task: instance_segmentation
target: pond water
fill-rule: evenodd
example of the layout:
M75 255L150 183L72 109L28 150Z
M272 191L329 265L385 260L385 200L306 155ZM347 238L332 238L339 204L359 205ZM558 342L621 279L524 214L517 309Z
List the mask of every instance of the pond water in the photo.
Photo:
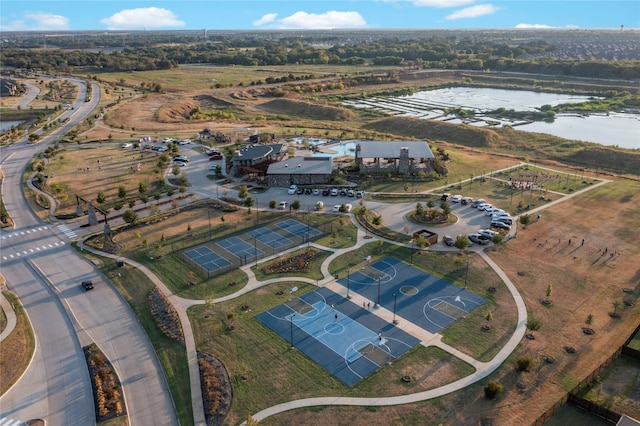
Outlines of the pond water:
M484 88L455 87L420 92L407 96L384 98L369 98L343 102L351 107L374 109L391 115L415 117L425 119L445 120L450 123L462 123L459 119L444 115L444 109L458 107L475 111L479 114L465 123L475 126L502 126L506 124L516 125L518 130L545 133L569 139L578 140L625 148L640 149L640 114L621 113L597 114L586 116L578 116L574 114L558 114L554 123L500 120L482 115L486 112L499 108L512 109L518 111L534 111L545 105L556 105L564 103L579 103L588 100L588 96L536 92L530 91Z
M4 132L10 129L11 127L16 126L17 126L24 121L0 121L0 132Z

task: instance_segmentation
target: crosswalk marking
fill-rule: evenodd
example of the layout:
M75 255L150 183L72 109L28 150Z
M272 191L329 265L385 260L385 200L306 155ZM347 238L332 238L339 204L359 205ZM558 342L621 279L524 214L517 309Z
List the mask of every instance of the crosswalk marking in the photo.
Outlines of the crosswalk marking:
M26 231L26 234L35 233L39 231L47 230L49 228L46 226L40 226L40 227L29 229L31 230L21 231L17 231L10 234L4 235L0 238L3 240L9 239L23 235L25 235Z
M0 426L26 426L26 423L25 423L21 421L8 418L4 417L3 417L1 418L0 419Z
M65 225L58 225L58 229L59 229L69 238L74 238L78 235L73 231L67 226Z
M52 244L48 244L48 247L44 245L40 247L31 248L27 250L23 250L22 252L17 252L13 254L5 255L1 256L3 260L8 260L24 256L28 256L30 253L34 253L49 249L51 248L64 246L66 244L62 241L56 242ZM4 426L1 422L0 426Z

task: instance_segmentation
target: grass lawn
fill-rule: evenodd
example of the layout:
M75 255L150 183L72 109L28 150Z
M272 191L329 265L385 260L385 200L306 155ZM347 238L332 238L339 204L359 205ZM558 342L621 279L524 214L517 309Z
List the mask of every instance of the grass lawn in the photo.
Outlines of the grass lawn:
M193 421L188 366L184 345L166 336L158 329L149 309L148 302L148 293L154 286L141 271L127 265L118 268L113 260L97 257L100 261L100 269L115 285L128 302L140 321L154 347L161 364L170 389L181 425L192 425Z
M28 318L25 311L18 298L12 293L6 291L2 293L13 307L17 317L16 326L11 334L3 340L0 346L0 388L0 395L5 393L18 379L26 369L35 349L36 341Z

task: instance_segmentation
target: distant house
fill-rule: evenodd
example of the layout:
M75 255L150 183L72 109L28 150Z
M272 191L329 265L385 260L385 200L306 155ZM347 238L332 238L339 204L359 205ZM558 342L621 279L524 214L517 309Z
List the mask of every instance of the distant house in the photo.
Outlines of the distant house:
M322 185L330 183L332 168L332 158L327 156L315 156L313 157L292 157L280 162L270 164L267 173L268 184L272 187L287 187L292 184L301 185Z
M355 155L355 160L360 172L379 173L412 173L420 171L429 172L433 170L432 163L434 156L427 142L423 141L360 141L356 142Z
M267 165L276 162L281 161L286 158L287 154L286 146L280 144L274 144L270 145L246 145L237 150L230 161L231 169L231 175L238 176L251 172L258 173L255 171L265 169ZM264 164L265 166L259 167Z
M262 133L258 134L250 135L248 141L250 144L269 143L273 142L275 139L275 134L271 133Z
M228 143L232 140L229 136L218 132L212 133L207 127L198 133L198 138L204 141L214 140L217 143Z
M0 96L4 97L9 96L15 96L17 92L18 88L18 85L16 81L9 79L3 78L1 79L0 80Z

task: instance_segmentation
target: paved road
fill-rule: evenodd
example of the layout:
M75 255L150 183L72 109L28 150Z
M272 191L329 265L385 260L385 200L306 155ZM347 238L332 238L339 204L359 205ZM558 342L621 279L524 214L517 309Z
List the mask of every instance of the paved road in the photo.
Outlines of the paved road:
M122 383L131 425L161 424L166 425L178 424L174 406L161 368L150 343L133 312L115 289L105 283L96 268L70 247L69 243L76 235L62 224L43 223L32 212L23 196L21 179L25 164L36 152L45 148L47 142L65 133L94 109L100 98L94 95L92 102L84 102L86 88L81 86L74 110L65 111L63 115L71 120L37 145L28 145L25 140L1 151L0 164L5 176L2 190L4 203L16 224L14 229L1 231L2 245L0 263L9 288L19 296L31 321L36 337L37 345L32 361L22 378L0 398L0 416L24 420L43 417L51 425L95 424L94 408L87 368L82 355L81 346L95 340L116 368ZM93 291L85 293L77 284L88 277L98 283ZM99 93L99 87L94 84L93 93Z

